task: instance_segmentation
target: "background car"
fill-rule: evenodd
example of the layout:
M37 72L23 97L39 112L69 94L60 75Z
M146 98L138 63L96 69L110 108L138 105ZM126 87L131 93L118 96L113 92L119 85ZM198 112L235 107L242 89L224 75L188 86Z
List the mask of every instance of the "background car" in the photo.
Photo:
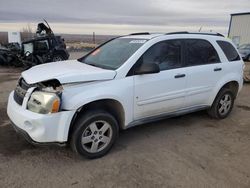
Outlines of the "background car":
M44 36L35 38L28 41L23 42L22 45L22 56L23 56L25 60L29 60L35 65L44 63L49 62L53 62L66 60L69 58L69 54L66 49L66 46L63 39L59 36L51 35L46 35Z
M43 23L39 23L37 27L36 35L31 39L23 41L20 46L18 43L9 43L4 46L0 47L0 65L7 66L19 66L27 69L33 66L45 63L52 62L67 60L69 58L69 54L66 48L66 45L63 38L60 36L55 35L49 26L45 19L47 26Z
M239 46L238 50L241 56L244 61L250 61L250 44L244 44L240 46Z

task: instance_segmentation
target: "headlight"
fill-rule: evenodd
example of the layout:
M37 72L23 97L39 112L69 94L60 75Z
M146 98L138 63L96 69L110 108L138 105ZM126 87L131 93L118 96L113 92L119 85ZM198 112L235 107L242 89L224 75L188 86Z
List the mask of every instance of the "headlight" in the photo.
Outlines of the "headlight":
M40 91L36 91L32 93L27 105L27 109L33 112L44 114L55 113L59 111L60 107L60 98L57 93L53 93Z

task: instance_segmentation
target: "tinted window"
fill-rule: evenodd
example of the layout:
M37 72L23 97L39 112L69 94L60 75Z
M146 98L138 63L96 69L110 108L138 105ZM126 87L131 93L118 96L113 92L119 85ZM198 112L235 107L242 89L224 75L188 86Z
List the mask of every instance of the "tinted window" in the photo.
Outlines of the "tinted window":
M146 51L142 57L143 63L155 63L159 65L160 69L161 70L165 70L177 68L181 67L181 41L177 40L170 40L166 41L160 42L154 45Z
M240 57L236 50L229 42L223 41L217 41L218 44L221 48L226 56L229 62L230 61L235 61L240 60Z
M188 66L192 66L199 65L208 64L219 63L220 61L220 60L216 51L214 48L208 41L200 39L187 39L186 42L186 63Z

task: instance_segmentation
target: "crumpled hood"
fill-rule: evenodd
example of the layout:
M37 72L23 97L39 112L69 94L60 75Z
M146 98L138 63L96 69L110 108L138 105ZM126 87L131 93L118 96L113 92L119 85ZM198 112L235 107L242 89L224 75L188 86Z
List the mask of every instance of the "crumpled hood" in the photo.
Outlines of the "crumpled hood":
M82 63L76 60L70 60L66 61L56 62L44 64L33 67L30 69L23 72L22 71L22 76L28 84L32 84L36 83L53 79L55 79L59 80L61 84L68 83L81 82L96 81L105 80L109 80L114 78L116 74L116 71L103 69Z

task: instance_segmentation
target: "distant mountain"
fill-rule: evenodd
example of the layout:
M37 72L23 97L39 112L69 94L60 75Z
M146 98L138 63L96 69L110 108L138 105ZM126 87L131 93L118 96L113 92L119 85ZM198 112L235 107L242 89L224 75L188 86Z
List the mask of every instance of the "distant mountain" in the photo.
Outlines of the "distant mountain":
M93 35L75 34L56 34L54 35L59 35L63 37L61 38L64 38L66 43L75 42L93 43L99 44L118 36L108 35L95 35L95 39L94 40ZM7 43L8 41L8 33L6 32L0 32L0 43L3 44Z
M76 34L75 34L55 34L58 35L62 36L65 40L65 42L77 42L94 43L99 44L111 39L115 37L116 37L118 36L110 35L95 35L95 39L93 36L93 35Z

